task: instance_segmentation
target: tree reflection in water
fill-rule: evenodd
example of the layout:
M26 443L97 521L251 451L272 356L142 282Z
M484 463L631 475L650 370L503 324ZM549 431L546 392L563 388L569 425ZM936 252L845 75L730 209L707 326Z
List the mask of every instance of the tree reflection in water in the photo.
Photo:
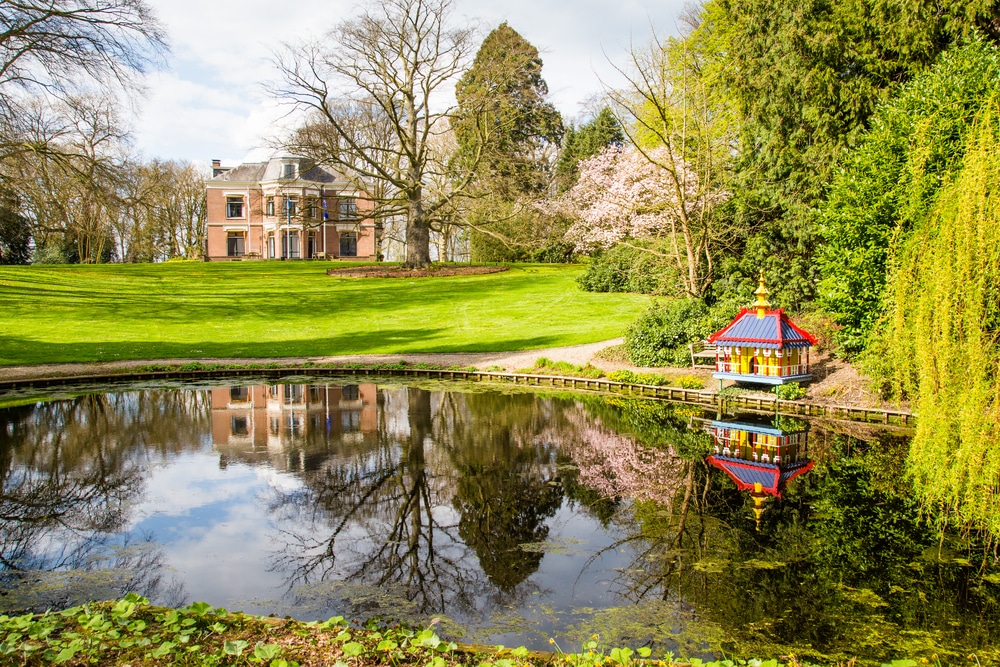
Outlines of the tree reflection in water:
M345 580L385 591L402 588L402 597L415 604L416 613L434 613L445 609L470 608L483 583L465 553L465 548L457 535L456 516L448 511L453 485L452 475L442 461L429 457L431 417L431 393L420 388L379 391L380 407L377 438L346 457L336 451L317 469L304 472L302 489L290 492L276 492L269 511L299 519L302 528L282 531L286 542L275 555L273 566L288 573L289 588L329 580Z
M413 622L442 613L473 626L492 622L494 613L510 613L512 641L530 641L525 625L581 640L595 631L607 643L655 643L678 652L752 656L793 654L826 663L860 655L872 661L903 654L956 656L959 649L998 659L995 636L1000 615L998 563L991 546L974 536L952 534L924 520L904 468L907 440L882 433L814 423L809 432L809 459L816 462L767 503L757 531L751 497L733 483L745 479L726 463L721 471L705 464L714 447L702 414L688 407L619 397L510 394L493 391L429 391L420 387L360 385L218 387L208 391L130 391L0 411L0 584L6 609L64 605L83 597L106 597L132 589L167 603L184 597L167 576L168 565L198 567L194 581L219 578L214 605L240 600L252 576L255 596L277 588L294 592L291 612L300 617L318 616L316 605L359 618L407 614ZM173 505L170 519L142 524L163 533L139 535L130 509L143 502L156 513L148 488L171 489L186 482L193 498ZM715 458L797 463L789 451L758 450L761 441L729 435ZM189 527L196 537L165 542L166 553L154 540Z
M1 604L5 610L58 608L90 599L113 597L132 590L167 603L183 602L182 585L165 577L163 554L148 537L127 534L129 508L142 495L147 458L156 452L179 451L204 428L208 405L203 393L142 391L116 394L90 394L70 400L0 410L0 585L7 592Z

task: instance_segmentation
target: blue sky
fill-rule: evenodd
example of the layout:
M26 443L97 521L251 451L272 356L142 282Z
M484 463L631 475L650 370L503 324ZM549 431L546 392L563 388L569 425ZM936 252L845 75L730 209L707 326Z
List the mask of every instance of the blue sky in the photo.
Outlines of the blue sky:
M360 4L351 0L297 0L289 3L255 0L149 0L168 30L173 50L166 70L150 75L135 125L136 147L146 156L206 163L215 157L232 164L268 153L266 139L283 111L261 89L260 83L274 77L269 54L282 43L321 33L356 13ZM504 20L541 51L551 100L567 119L580 115L582 101L601 90L601 81L616 82L615 72L608 61L621 63L630 42L646 43L653 27L662 35L676 33L676 17L686 0L506 0L502 2L456 0L456 17L462 22L475 21L481 26L481 37Z

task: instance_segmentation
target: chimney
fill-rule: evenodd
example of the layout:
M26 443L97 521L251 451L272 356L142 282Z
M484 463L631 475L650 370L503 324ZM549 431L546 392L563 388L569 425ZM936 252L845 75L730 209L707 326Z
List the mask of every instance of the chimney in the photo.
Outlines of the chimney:
M231 168L225 168L221 166L221 159L211 159L212 167L212 177L214 178L229 171Z

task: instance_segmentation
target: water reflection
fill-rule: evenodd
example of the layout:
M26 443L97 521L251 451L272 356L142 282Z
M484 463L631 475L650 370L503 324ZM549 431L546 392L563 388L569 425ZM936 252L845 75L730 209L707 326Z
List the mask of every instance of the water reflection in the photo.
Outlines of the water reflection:
M780 497L789 481L813 469L815 463L808 458L808 423L796 418L777 416L769 420L758 419L743 421L712 421L708 428L714 439L714 453L705 458L711 465L726 473L741 491L748 491L753 501L753 510L757 531L760 529L765 500L769 497Z
M476 640L543 647L551 634L566 648L596 632L608 643L651 644L690 655L796 655L821 661L971 653L994 656L999 574L994 554L974 537L942 533L922 519L903 468L907 439L874 431L845 432L828 424L744 415L709 417L687 406L612 397L437 390L405 385L261 383L174 391L143 389L0 410L0 608L43 608L135 590L168 605L200 598L216 605L312 618L338 614L425 622L429 615L451 618L448 630Z

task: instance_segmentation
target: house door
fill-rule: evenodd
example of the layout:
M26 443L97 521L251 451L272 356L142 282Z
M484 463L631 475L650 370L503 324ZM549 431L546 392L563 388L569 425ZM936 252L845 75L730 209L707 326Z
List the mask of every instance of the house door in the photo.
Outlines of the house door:
M289 235L289 258L300 258L300 240L298 232L291 232Z
M307 252L307 258L311 259L315 256L316 250L316 238L315 233L310 233L308 237Z
M357 257L357 233L353 232L344 232L339 235L340 245L340 257Z
M268 235L268 256L271 260L275 258L275 239L273 235Z

